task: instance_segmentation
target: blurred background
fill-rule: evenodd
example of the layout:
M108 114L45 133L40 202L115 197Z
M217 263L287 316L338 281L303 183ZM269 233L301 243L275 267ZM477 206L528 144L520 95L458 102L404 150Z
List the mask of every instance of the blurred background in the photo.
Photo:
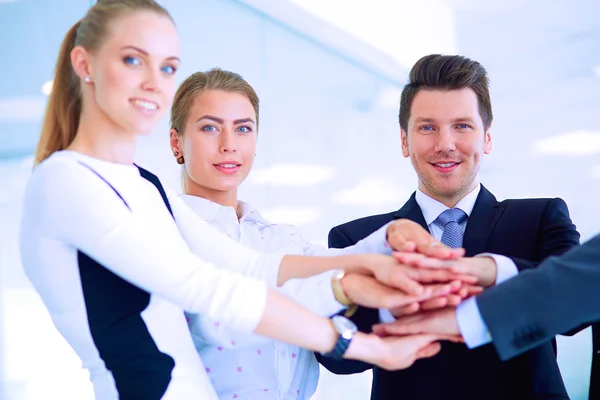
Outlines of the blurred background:
M600 194L600 129L597 121L600 108L600 2L596 0L355 0L160 0L173 15L181 35L183 64L178 73L179 82L193 72L218 66L242 74L257 90L261 100L261 126L255 169L241 190L241 198L257 205L268 220L297 224L309 238L326 245L329 228L353 218L399 209L416 187L416 178L409 161L401 156L397 117L400 92L413 62L428 53L462 54L480 61L489 71L494 112L493 153L485 158L480 174L482 182L500 199L515 197L562 197L567 203L584 241L600 231L600 216L596 203ZM12 400L47 399L93 399L90 383L78 359L55 330L41 302L22 272L17 242L23 190L30 171L55 61L63 35L86 11L93 0L0 0L0 253L0 398ZM591 335L588 329L571 338L559 338L559 364L572 399L587 399L591 358ZM137 162L155 172L172 190L179 190L179 171L168 146L168 126L166 118L151 136L143 139L137 155ZM369 399L371 373L337 378L324 370L315 399Z

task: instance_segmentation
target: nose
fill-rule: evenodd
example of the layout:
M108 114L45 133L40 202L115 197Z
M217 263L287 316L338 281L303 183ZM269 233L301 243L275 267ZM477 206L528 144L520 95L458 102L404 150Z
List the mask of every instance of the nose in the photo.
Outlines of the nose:
M237 144L235 136L230 129L224 129L220 136L220 152L225 153L233 153L233 154L237 152Z
M144 79L142 85L142 89L146 91L155 92L160 92L160 81L161 77L160 75L160 71L155 68L146 68Z
M439 131L435 151L444 153L455 151L456 147L454 135L451 129L443 127Z

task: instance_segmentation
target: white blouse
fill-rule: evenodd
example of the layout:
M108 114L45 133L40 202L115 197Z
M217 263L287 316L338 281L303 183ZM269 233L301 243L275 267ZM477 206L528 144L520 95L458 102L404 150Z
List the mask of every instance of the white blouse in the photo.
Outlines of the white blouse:
M220 399L252 399L256 400L279 399L309 399L316 390L319 374L319 367L313 352L253 334L249 334L232 329L221 321L204 314L187 314L188 322L195 345L205 366L206 371ZM186 205L209 223L234 240L259 252L280 252L291 254L330 256L348 253L389 253L389 247L386 242L386 226L351 247L344 249L329 249L307 242L294 226L268 223L260 214L258 210L243 202L238 205L244 210L240 221L233 207L225 207L200 197L185 195L180 195ZM343 307L334 298L330 283L333 272L329 271L313 277L289 281L277 290L317 314L328 316L339 312ZM270 282L271 287L277 286Z

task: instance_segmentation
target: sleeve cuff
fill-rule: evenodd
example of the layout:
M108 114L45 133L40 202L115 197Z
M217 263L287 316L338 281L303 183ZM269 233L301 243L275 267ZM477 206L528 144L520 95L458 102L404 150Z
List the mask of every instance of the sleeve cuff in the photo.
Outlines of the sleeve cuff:
M331 283L332 277L338 271L334 270L330 270L308 278L302 279L293 279L288 281L282 286L276 289L282 294L316 314L327 317L338 313L347 308L336 300Z
M379 318L381 323L390 323L396 321L396 319L390 311L389 309L379 309Z
M457 323L461 334L467 346L471 349L490 343L492 339L491 335L480 313L475 297L471 297L463 302L457 307L456 314Z
M391 247L387 241L387 228L393 222L389 222L370 235L358 242L353 247L352 253L376 253L380 254L391 255L392 251Z
M495 262L497 267L496 282L495 284L497 285L519 274L515 263L508 257L491 253L483 253L476 256L487 256L493 258Z

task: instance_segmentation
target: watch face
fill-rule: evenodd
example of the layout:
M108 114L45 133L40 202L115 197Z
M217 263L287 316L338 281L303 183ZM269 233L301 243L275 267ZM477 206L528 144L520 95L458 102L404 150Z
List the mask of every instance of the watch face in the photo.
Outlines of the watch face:
M350 339L357 331L357 327L352 321L345 317L339 315L335 315L332 319L334 325L339 334L345 338Z

